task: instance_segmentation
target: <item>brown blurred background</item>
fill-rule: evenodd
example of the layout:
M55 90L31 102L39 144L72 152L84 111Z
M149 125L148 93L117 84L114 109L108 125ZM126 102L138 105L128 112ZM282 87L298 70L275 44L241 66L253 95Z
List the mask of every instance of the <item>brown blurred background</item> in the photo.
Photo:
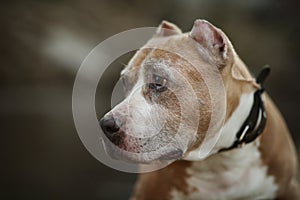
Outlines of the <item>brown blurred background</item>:
M136 175L116 171L105 166L93 158L82 144L77 134L73 123L71 105L72 87L76 72L84 58L93 47L103 40L112 35L131 28L150 26L156 26L164 19L174 22L185 31L189 31L197 18L204 18L219 26L228 34L240 55L256 75L262 65L269 64L272 68L272 74L267 83L267 90L283 113L297 144L298 152L300 148L300 127L299 118L300 86L299 82L300 62L298 56L300 52L300 15L298 2L294 0L255 0L247 1L233 0L229 1L219 0L212 1L192 0L182 1L178 0L152 1L124 0L74 1L58 0L23 1L0 1L0 48L1 52L0 83L0 116L2 137L1 142L1 180L0 199L7 199L119 199L127 199L131 191ZM107 74L107 81L116 80L122 64ZM108 88L101 96L109 95L111 82L107 82Z

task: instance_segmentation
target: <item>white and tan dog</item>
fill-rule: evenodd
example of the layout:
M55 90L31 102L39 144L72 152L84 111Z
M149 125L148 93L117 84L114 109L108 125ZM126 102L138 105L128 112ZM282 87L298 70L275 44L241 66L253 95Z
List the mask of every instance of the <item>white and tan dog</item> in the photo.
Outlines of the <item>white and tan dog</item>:
M156 160L179 159L163 169L148 173L140 174L132 198L137 200L184 199L300 199L298 183L296 179L297 169L297 159L295 149L284 121L276 107L268 96L262 93L261 85L250 74L245 65L237 55L229 40L223 32L206 21L202 20L196 20L190 33L182 33L178 27L164 20L160 25L156 34L143 48L136 53L122 73L121 78L124 82L127 93L126 99L119 104L103 117L100 122L107 139L124 151L117 153L107 148L110 154L114 157L140 163L146 163ZM204 80L215 80L214 76L202 77L198 70L211 69L214 65L223 79L224 87L226 96L225 123L218 133L220 137L210 153L203 159L198 157L200 149L211 119L212 103L207 86ZM195 93L198 101L194 101L188 93L188 84ZM198 119L196 135L191 132L189 127L194 127L194 121ZM179 126L187 127L178 133ZM266 122L264 116L264 109L266 113ZM263 103L259 95L262 95ZM260 114L254 115L255 111Z

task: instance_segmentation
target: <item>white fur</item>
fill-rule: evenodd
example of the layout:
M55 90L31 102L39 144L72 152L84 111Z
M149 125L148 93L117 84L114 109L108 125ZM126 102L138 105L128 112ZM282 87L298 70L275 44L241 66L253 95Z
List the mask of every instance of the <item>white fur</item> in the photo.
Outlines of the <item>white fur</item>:
M236 139L236 135L242 125L248 116L250 112L254 102L254 92L250 92L252 93L248 93L241 95L239 104L238 106L231 116L227 121L222 128L220 132L220 136L218 141L213 149L212 154L218 152L221 148L225 148L231 146Z
M144 87L144 83L140 80L136 85L136 87L132 90L131 94L127 97L128 101L127 105L128 109L127 126L127 132L133 136L138 137L150 137L158 134L164 125L165 121L165 109L161 106L157 104L153 104L153 105L146 101L142 94L142 88Z
M128 134L134 137L145 138L150 137L156 135L160 131L163 126L165 121L164 108L157 104L153 104L153 105L146 101L142 94L142 90L144 85L142 78L136 84L129 95L119 104L114 108L110 111L112 112L119 127L120 127Z
M187 173L191 176L187 181L190 191L196 188L196 192L191 192L190 195L186 196L182 193L174 189L172 192L173 199L267 199L271 199L275 197L277 186L274 181L274 177L267 175L267 167L262 163L257 142L253 142L241 148L213 155L202 161L194 162L192 166L187 169ZM240 104L221 130L221 135L219 140L215 146L212 154L216 153L220 148L229 147L235 139L235 135L238 130L249 113L253 102L253 93L241 95ZM197 160L197 151L189 155L189 159Z
M225 155L214 155L203 161L194 162L193 166L187 169L187 173L191 176L187 181L190 191L193 191L193 187L197 189L185 197L181 192L174 189L172 192L173 199L249 199L270 199L274 198L276 194L277 186L274 182L274 177L267 175L267 167L263 165L260 157L260 153L257 148L256 144L252 143L247 145L241 149L233 150Z

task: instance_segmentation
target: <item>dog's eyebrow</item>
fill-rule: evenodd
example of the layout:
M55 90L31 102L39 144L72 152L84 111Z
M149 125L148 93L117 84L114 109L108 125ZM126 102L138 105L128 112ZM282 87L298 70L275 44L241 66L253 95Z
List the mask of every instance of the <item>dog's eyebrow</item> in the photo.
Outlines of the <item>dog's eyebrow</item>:
M153 66L153 68L154 73L156 72L160 72L164 74L165 76L170 77L171 77L172 73L171 74L171 70L169 70L168 66L164 65L157 65Z
M151 71L155 73L156 72L162 73L162 74L170 79L174 79L172 71L168 65L162 61L158 60L154 60L150 59L152 60L148 60L143 63L144 72L146 72Z

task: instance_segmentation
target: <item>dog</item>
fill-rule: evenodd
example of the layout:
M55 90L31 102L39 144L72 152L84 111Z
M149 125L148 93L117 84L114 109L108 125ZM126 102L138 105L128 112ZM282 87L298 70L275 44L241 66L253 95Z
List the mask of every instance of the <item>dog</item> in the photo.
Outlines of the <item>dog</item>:
M268 68L264 69L257 79L253 78L243 61L239 58L227 36L219 29L205 20L196 20L190 32L184 33L174 24L164 21L160 24L154 36L133 57L121 73L121 78L123 82L127 97L100 120L100 124L107 141L122 151L116 152L107 146L107 152L114 158L137 163L150 163L154 161L161 161L170 160L174 162L162 169L147 173L140 174L134 188L131 200L177 199L300 199L300 194L297 178L297 157L295 148L284 120L269 96L264 92L263 83L269 72ZM221 126L214 129L208 138L207 131L219 121L213 121L212 113L224 113L224 120ZM217 139L208 153L201 153L201 147L211 141L216 135ZM221 78L223 87L217 86L215 82L219 74ZM223 107L216 105L223 99L225 103ZM211 94L211 88L217 92ZM218 112L212 111L217 108Z

